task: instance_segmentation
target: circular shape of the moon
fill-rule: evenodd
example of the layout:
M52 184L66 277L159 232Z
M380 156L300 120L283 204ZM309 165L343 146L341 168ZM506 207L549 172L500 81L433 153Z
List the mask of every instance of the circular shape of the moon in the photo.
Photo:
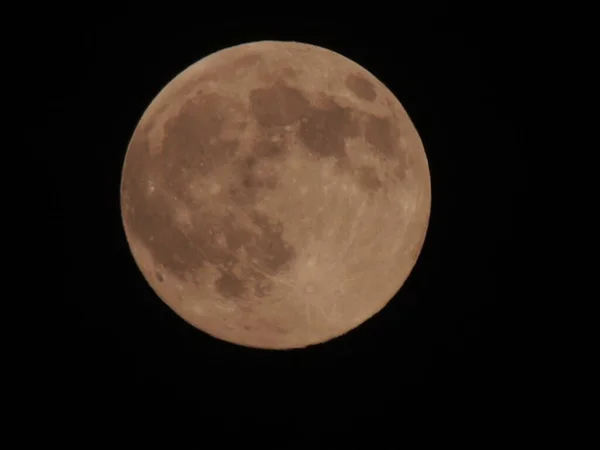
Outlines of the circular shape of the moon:
M346 57L317 46L292 42L265 41L234 46L207 56L178 75L153 100L136 127L125 158L121 186L121 207L126 237L138 266L157 295L184 320L214 337L244 346L278 349L303 347L333 339L360 325L383 308L405 282L422 248L429 220L431 197L429 169L421 139L402 105L376 77Z

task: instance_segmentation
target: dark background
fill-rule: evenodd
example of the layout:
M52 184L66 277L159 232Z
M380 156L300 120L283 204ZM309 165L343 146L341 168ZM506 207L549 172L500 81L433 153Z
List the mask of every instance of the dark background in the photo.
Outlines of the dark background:
M527 387L533 378L535 329L527 318L532 292L530 270L534 229L527 199L531 148L525 143L536 80L536 38L530 27L487 12L433 10L364 19L358 12L348 19L336 16L282 14L278 17L211 15L188 12L145 15L108 11L80 12L52 10L53 19L33 28L36 51L51 71L43 94L49 106L45 119L58 152L52 187L53 210L51 217L58 231L57 250L64 257L52 312L52 331L46 335L49 374L60 397L130 400L135 404L175 398L193 403L198 411L269 405L272 411L288 414L284 405L300 404L322 413L350 405L366 412L380 403L391 403L417 386L454 391L473 390L485 395ZM119 199L120 177L127 144L144 110L163 86L189 65L218 49L245 42L264 39L301 41L330 48L363 65L391 89L407 110L422 138L430 165L433 197L430 227L421 256L407 283L383 311L357 329L331 342L306 349L282 352L247 349L216 340L186 324L158 299L142 276L129 252L121 222Z

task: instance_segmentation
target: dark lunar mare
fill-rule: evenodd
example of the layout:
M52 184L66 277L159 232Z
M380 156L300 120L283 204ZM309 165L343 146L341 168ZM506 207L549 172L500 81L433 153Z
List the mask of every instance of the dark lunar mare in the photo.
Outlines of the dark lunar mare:
M190 279L208 263L221 272L214 288L225 297L245 298L250 293L260 296L267 294L270 289L269 278L263 274L273 275L288 268L296 255L295 249L283 239L283 224L252 208L252 201L240 202L240 211L249 217L255 227L248 228L233 214L220 211L217 205L210 205L210 199L201 204L189 194L189 184L195 174L207 175L213 170L231 161L238 151L239 142L219 139L224 122L221 110L226 107L226 100L210 94L186 102L177 116L166 122L163 150L154 157L150 155L147 133L140 130L135 133L128 152L128 160L123 177L124 216L133 236L140 240L150 252L156 264L164 268L180 279ZM176 221L174 197L181 200L193 210L191 227L187 228ZM281 151L271 145L258 143L256 156L275 157ZM244 266L240 264L238 252L243 247L255 266ZM248 190L253 182L262 187L263 180L254 180L250 169L242 180ZM216 241L219 234L225 237L226 249L221 248ZM157 185L153 193L147 189L151 182ZM252 160L246 160L247 168L251 168ZM267 185L273 185L274 181L264 180Z
M198 90L196 95L186 101L177 115L166 121L162 151L153 156L149 153L148 127L140 127L134 135L128 153L128 159L123 176L124 216L133 236L140 240L150 252L156 264L181 279L190 279L209 263L221 273L214 287L225 298L243 298L251 294L264 297L273 287L266 274L274 275L288 269L298 253L283 237L283 224L255 210L253 206L264 190L275 190L279 181L276 174L261 175L255 169L262 160L284 160L286 149L264 138L254 145L252 154L238 159L240 143L237 139L224 140L221 135L227 121L228 109L236 107L230 100L219 95ZM372 167L353 167L345 150L345 139L363 135L381 158L394 158L397 152L395 131L389 118L367 115L339 105L332 97L323 96L320 106L314 106L299 89L280 81L271 86L252 90L249 95L250 113L263 129L262 135L268 137L271 132L287 125L300 124L299 137L314 158L335 158L338 168L348 171L357 178L359 186L367 192L377 192L383 184ZM208 199L201 203L189 193L190 182L198 175L206 175L229 163L237 176L228 194L240 213L249 217L255 226L249 229L232 213L222 211ZM375 97L375 90L367 80L357 75L349 75L345 85L358 97L371 102ZM187 228L176 222L174 196L193 210L191 227ZM254 265L240 265L238 253L243 247ZM216 237L220 234L226 239L226 250L219 246ZM150 181L156 185L154 192L147 191ZM258 61L255 55L244 63ZM157 274L157 280L162 281L162 275Z

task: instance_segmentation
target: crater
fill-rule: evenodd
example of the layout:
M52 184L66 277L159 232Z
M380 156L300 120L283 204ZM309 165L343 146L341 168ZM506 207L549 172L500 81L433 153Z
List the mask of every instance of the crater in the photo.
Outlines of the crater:
M331 100L326 108L312 108L302 122L299 131L299 137L306 147L311 150L318 156L324 158L333 157L342 166L349 162L345 149L345 140L349 138L358 136L360 131L359 126L353 119L350 109L343 107Z
M286 79L292 81L297 79L301 72L300 71L288 66L289 67L284 67L281 71L281 76Z
M247 69L257 65L263 61L262 56L258 53L248 53L238 58L232 63L231 68L234 70Z
M376 99L377 94L374 85L364 77L360 75L355 74L351 74L346 77L345 84L348 89L357 97L363 100L371 102Z
M241 297L245 294L246 289L244 281L230 271L223 270L215 283L215 287L218 292L225 297L229 298L232 297Z
M270 280L266 278L262 278L261 280L254 284L254 294L256 297L263 298L270 294L274 288L274 283ZM260 278L260 272L253 271L255 278Z
M281 144L274 142L270 140L260 140L253 148L253 153L257 158L261 158L272 159L280 158L284 155L285 151Z
M250 109L259 124L264 127L285 126L296 122L306 115L311 109L311 105L299 90L277 82L273 87L253 89L250 93Z
M387 158L393 157L396 149L392 124L389 118L381 117L370 115L367 119L365 129L365 140L372 146L374 151Z
M398 162L398 163L393 170L393 173L399 182L404 182L410 174L409 171L409 166L411 168L410 159L405 152L402 157Z
M358 179L358 183L361 188L365 191L372 193L379 191L382 187L382 183L377 174L374 168L366 166L360 167L357 171Z
M259 141L253 148L251 154L241 159L236 165L234 169L237 175L234 182L229 190L230 196L235 203L242 205L254 204L258 199L262 190L275 190L279 184L280 179L275 166L269 162L283 159L284 151L280 144L269 141Z

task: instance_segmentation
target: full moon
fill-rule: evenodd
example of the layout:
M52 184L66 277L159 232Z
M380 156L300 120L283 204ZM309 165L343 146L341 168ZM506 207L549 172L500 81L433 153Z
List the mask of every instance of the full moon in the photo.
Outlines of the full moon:
M409 116L394 94L371 73L343 55L317 46L294 42L262 41L227 48L207 56L184 70L163 88L147 108L136 127L126 152L121 183L121 208L125 234L136 263L153 290L182 319L213 337L242 346L271 349L299 348L328 341L360 325L382 309L399 290L412 270L424 243L430 215L431 197L429 168L422 142Z

